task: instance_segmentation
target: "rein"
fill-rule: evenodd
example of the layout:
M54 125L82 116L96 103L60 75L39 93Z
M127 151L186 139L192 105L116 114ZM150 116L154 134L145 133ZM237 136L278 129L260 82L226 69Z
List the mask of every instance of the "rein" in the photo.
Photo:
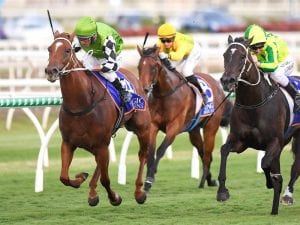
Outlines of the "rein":
M74 68L67 69L71 64L72 62L73 66L78 66L78 63L76 59L75 61L73 49L72 51L71 49L71 55L68 62L67 63L58 73L57 80L62 78L62 77L67 75L71 73L71 72L80 71L91 71L85 68ZM81 111L75 112L73 112L63 104L62 105L63 110L68 114L72 116L81 116L86 114L90 112L95 108L98 103L104 100L105 100L105 94L101 97L101 98L96 101L93 100L91 104L86 108ZM72 45L70 40L66 38L60 37L57 38L56 37L53 43L58 40L63 40L67 42L71 47L72 49ZM95 92L92 85L92 100ZM91 79L90 76L89 79ZM106 93L108 91L104 92Z
M243 67L239 75L238 76L237 82L241 82L246 84L250 86L257 86L261 81L261 77L260 72L257 66L255 64L256 74L257 78L258 76L257 82L253 83L251 83L248 81L241 78L242 74L246 74L249 73L250 69L252 68L253 62L248 58L249 53L248 49L242 44L238 42L232 42L228 47L228 49L233 45L235 44L241 46L246 52L246 59L245 59ZM245 109L251 110L259 108L263 106L268 102L278 93L279 87L277 84L275 88L274 87L271 93L259 103L254 105L246 105L240 104L235 101L235 105L240 108ZM249 66L246 70L246 65L248 61L249 62ZM271 85L269 81L269 85Z
M177 85L176 86L174 89L172 89L163 95L157 95L155 96L152 91L153 91L153 86L158 82L156 81L151 83L150 86L149 90L150 90L147 95L148 99L151 92L154 98L161 99L169 96L175 93L179 88L185 84L187 84L187 80L182 76L181 75L180 73L175 73L175 75L179 77L179 79L183 81L184 82L181 82ZM151 55L143 55L144 58L149 57L153 59L157 62L157 58Z
M62 77L65 76L74 71L88 71L88 69L87 68L79 67L75 68L67 69L69 67L70 63L73 63L74 66L78 65L77 61L74 58L74 53L75 52L71 51L71 57L70 57L68 62L67 63L62 69L58 71L57 78L56 80L58 80ZM69 39L61 37L59 37L54 39L53 43L58 40L63 40L67 42L70 46L72 49L72 44Z

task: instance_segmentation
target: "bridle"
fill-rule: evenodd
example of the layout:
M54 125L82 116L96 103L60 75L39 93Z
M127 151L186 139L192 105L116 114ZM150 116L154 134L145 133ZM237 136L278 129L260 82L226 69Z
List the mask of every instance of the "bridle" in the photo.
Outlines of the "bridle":
M57 37L52 44L52 46L55 42L60 41L66 41L69 45L71 48L71 54L68 61L64 67L58 71L55 75L56 75L55 80L61 79L62 77L66 76L72 72L77 71L89 71L87 68L79 67L80 66L77 59L76 58L75 53L72 48L72 44L70 40L66 38L62 37ZM95 94L95 90L94 89L91 80L91 87L92 89L91 94L92 102L89 106L82 110L77 112L73 112L67 107L63 103L62 106L63 110L68 114L72 116L81 116L86 114L90 112L95 108L98 103L105 99L106 93L106 91L103 96L98 99L99 100L94 101L93 98Z
M246 52L246 57L244 62L243 67L239 75L238 75L236 83L241 82L246 84L250 86L257 86L261 81L261 77L260 72L258 68L249 58L249 49L248 49L242 44L238 42L233 42L228 46L227 51L232 45L236 44L235 45L243 46L242 47ZM278 93L279 87L277 84L275 88L274 87L271 93L260 102L258 104L250 105L245 105L237 103L237 101L235 101L235 105L240 108L247 109L255 109L259 108L264 105L268 102ZM247 74L250 70L252 66L253 65L254 65L256 70L257 82L253 83L250 83L249 81L242 79L242 75L245 74ZM272 86L271 82L267 79L266 79L269 85ZM246 66L248 61L249 64L248 69Z
M182 85L187 84L187 83L184 79L184 81L179 83L175 88L165 93L163 94L165 95L158 95L153 93L153 89L156 84L158 83L158 79L153 79L151 83L150 84L146 89L148 90L147 95L147 99L152 94L153 97L158 99L167 97L171 95L177 91ZM157 69L157 74L159 74L163 68L162 64L158 57L159 56L147 55L143 55L142 58L151 58L155 61L155 65ZM158 77L159 75L155 76ZM151 74L152 76L154 75L152 74ZM179 77L180 79L182 78L180 77ZM177 76L177 73L176 74Z
M255 86L259 84L261 80L261 78L259 70L255 64L250 60L248 56L249 56L249 49L247 48L242 44L238 42L233 42L228 46L227 51L229 50L232 45L238 45L242 47L245 51L246 53L246 57L244 62L243 67L240 73L237 78L237 82L241 82L251 86ZM256 74L258 78L256 83L250 83L249 81L242 79L242 75L245 74L247 74L250 70L252 66L253 65L254 65L256 69L257 73ZM246 66L248 61L249 64L248 69Z
M75 56L74 50L73 52L72 47L73 49L71 41L69 39L62 37L56 37L51 45L52 46L55 42L60 41L66 41L71 48L71 56L70 56L68 61L63 68L58 70L58 71L55 75L55 80L57 80L63 77L63 76L67 76L70 73L76 71L86 71L89 69L85 68L79 66L77 59L76 61L74 54Z

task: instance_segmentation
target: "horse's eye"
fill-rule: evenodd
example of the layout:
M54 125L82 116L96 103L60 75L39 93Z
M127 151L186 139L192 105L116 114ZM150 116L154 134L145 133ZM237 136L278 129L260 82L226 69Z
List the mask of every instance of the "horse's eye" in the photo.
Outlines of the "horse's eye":
M69 49L68 47L66 50L66 53L70 53L71 51L70 47Z

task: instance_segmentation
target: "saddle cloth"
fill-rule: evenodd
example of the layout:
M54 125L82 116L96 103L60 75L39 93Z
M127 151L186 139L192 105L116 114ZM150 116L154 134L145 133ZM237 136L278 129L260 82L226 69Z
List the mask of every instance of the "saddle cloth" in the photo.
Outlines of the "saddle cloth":
M290 95L287 92L284 88L281 88L281 90L284 94L287 100L289 106L290 112L290 125L294 126L300 123L300 112L293 113L294 102ZM288 76L289 81L291 82L298 91L299 93L300 87L300 80L294 77L290 76Z
M131 82L120 72L118 70L116 73L119 78L120 79L123 86L124 87L126 87L126 90L131 93L131 99L127 102L126 102L124 111L125 113L129 113L134 110L137 110L144 111L146 106L145 101L142 97L137 94L135 89ZM120 95L118 91L111 82L110 82L104 78L101 74L97 72L93 72L93 74L100 82L103 86L107 88L109 94L113 100L118 110L120 110L121 102Z
M191 86L196 96L196 107L195 114L191 121L187 126L182 132L187 132L193 129L199 122L202 118L211 115L214 111L213 93L211 88L206 80L198 76L196 76L197 79L202 89L205 94L205 101L201 101L202 97L199 91L195 86L191 84ZM204 105L202 104L205 103Z

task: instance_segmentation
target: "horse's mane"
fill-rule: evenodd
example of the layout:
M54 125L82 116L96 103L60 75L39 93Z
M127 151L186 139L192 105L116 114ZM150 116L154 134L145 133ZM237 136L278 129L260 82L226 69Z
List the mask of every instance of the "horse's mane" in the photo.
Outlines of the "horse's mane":
M240 37L236 37L234 40L234 42L243 43L245 42L245 38L242 36Z
M152 47L143 48L143 51L142 52L144 56L149 56L155 53L157 49L157 46L155 45Z

